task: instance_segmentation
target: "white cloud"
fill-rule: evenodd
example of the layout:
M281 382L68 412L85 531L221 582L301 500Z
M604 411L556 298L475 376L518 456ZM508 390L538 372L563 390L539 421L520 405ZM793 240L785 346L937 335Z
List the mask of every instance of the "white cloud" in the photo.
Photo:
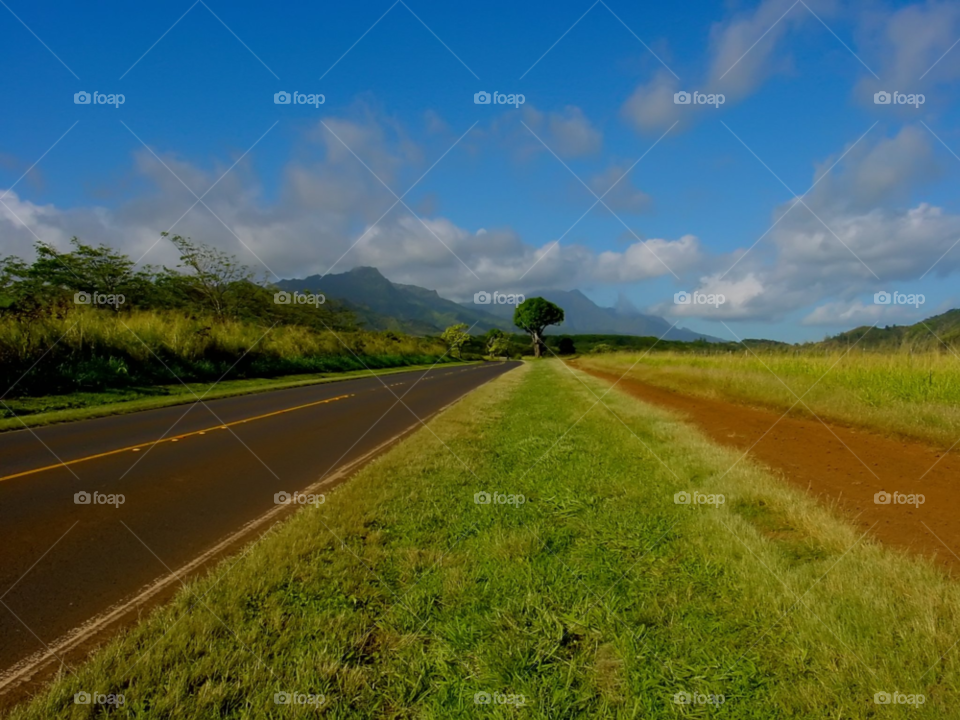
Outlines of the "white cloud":
M522 282L522 288L570 288L605 282L631 282L667 274L669 270L638 242L621 252L598 252L587 247L546 241L538 246L525 241L511 229L487 224L473 232L438 214L429 214L417 219L400 204L387 212L396 200L380 179L402 194L410 167L414 179L421 173L423 150L413 146L400 129L384 124L365 112L357 118L325 118L326 125L349 146L349 150L322 126L312 129L285 168L276 197L267 200L248 156L218 183L203 202L177 221L196 199L171 173L170 169L199 195L204 193L230 165L205 169L161 153L162 162L144 150L132 157L136 174L150 182L151 189L130 202L111 209L100 207L69 209L34 204L12 191L4 200L44 241L64 249L73 234L90 243L107 243L149 263L172 266L178 261L172 245L159 235L176 222L173 231L236 254L245 263L269 276L294 277L344 271L359 265L376 265L391 279L435 289L448 297L463 298L484 287L512 288ZM550 135L565 152L580 152L595 146L599 137L579 111L569 109L565 114L541 118ZM651 239L649 246L677 273L701 259L698 240L688 235L678 240ZM0 205L0 231L5 239L4 251L30 258L35 237ZM638 207L648 199L625 178L609 199L618 206ZM600 177L623 173L613 166ZM365 168L351 150L370 167Z
M879 90L927 94L927 104L940 100L940 86L954 82L960 77L960 47L950 49L960 37L960 6L955 2L942 2L928 0L903 7L892 13L865 13L862 17L858 38L881 80L869 75L864 77L856 88L856 94L864 103L873 106L873 94Z
M600 281L610 283L627 283L652 278L672 272L679 274L687 270L699 261L701 252L699 240L693 235L685 235L678 240L650 239L644 243L638 242L631 245L622 253L609 251L600 253L593 275Z
M173 231L230 251L258 270L262 262L284 278L345 271L359 265L376 265L391 279L435 289L447 297L462 299L483 288L523 291L540 288L570 288L639 282L676 273L681 279L676 289L724 294L727 302L712 311L702 306L674 307L671 298L655 309L664 314L743 320L775 321L803 309L818 306L804 322L817 324L832 316L864 314L852 304L880 289L919 292L920 277L935 265L928 277L951 275L960 269L960 217L931 204L912 200L916 187L936 173L930 137L912 126L889 138L867 136L804 198L811 210L789 201L774 209L771 220L782 219L753 250L715 256L693 235L634 242L620 251L600 251L574 243L532 242L490 218L473 231L438 213L422 213L422 223L400 205L385 213L397 199L360 163L320 126L286 165L276 197L266 198L248 156L217 184L207 197L181 220ZM63 248L74 234L91 243L105 242L137 258L149 250L144 262L172 265L177 261L171 244L158 239L196 200L151 154L141 150L132 158L137 174L151 182L151 190L116 208L63 208L33 203L11 191L0 206L0 230L6 252L30 257L34 236L15 219L14 212L44 240ZM392 126L377 128L378 119L362 114L358 119L331 118L326 122L347 142L357 142L356 153L399 193L424 170L423 151ZM230 166L229 162L206 170L165 154L162 160L200 195ZM616 210L644 210L649 198L626 178L606 198ZM590 178L591 185L602 195L625 169L614 163ZM840 154L819 162L812 177L819 177ZM756 240L750 236L740 244L745 249ZM548 128L548 113L536 120Z
M549 113L548 122L549 135L552 141L553 148L559 155L567 157L578 157L596 153L600 149L602 142L602 134L596 130L578 107L567 106L562 113Z
M610 208L613 212L640 213L649 209L652 203L650 196L637 188L632 181L632 173L626 174L630 166L613 165L602 172L592 176L589 180L589 185L596 195L603 198L603 203Z
M932 172L929 143L926 136L909 126L893 137L859 145L804 199L809 208L790 200L774 210L773 219L782 218L754 249L712 259L715 272L703 278L695 289L701 292L723 292L728 302L715 311L691 306L680 309L676 314L697 314L714 318L777 320L788 314L828 300L833 303L806 322L817 322L836 313L841 305L856 313L855 299L883 289L912 293L923 292L922 277L947 276L960 269L960 218L926 202L905 203L908 192ZM834 162L830 158L815 169L817 177ZM754 241L747 238L744 244L749 247Z
M530 133L531 129L553 152L563 158L584 157L598 153L602 147L603 135L590 121L578 106L566 106L562 112L542 112L529 103L523 107L520 115L513 113L508 113L498 119L494 126L495 132L508 133L519 143L521 156L541 151L546 151L540 141ZM518 124L521 118L530 130Z
M706 68L697 79L686 73L683 82L663 70L658 70L650 80L638 86L623 105L622 114L628 122L641 131L664 130L680 119L686 124L708 112L716 112L708 105L678 105L674 103L674 93L680 90L725 95L725 108L752 95L770 76L792 69L792 60L784 50L788 36L798 26L816 22L811 10L824 19L835 14L836 0L807 0L806 7L791 0L763 0L750 10L713 24L710 30Z
M660 69L649 83L639 85L624 104L621 113L626 120L642 131L668 128L681 117L680 110L684 107L674 104L674 93L680 90L680 83L672 74Z

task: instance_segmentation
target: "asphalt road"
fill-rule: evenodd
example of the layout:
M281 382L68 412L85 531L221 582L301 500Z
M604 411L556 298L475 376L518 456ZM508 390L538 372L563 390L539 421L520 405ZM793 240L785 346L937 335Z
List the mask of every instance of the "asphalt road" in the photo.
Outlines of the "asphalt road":
M57 639L173 571L182 568L255 519L277 508L275 493L302 490L364 456L468 392L511 369L516 363L495 363L373 377L223 399L99 419L0 434L0 673L55 645ZM76 504L77 492L123 497L123 504Z

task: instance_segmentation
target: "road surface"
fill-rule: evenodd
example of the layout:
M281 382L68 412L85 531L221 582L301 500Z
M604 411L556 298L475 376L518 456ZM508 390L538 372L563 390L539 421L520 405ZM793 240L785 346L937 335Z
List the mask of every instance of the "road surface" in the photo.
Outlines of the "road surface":
M371 377L262 393L0 434L0 695L22 685L35 669L52 664L81 646L70 637L90 638L135 606L146 607L145 598L169 596L177 587L176 576L195 571L210 561L296 508L275 503L275 493L302 491L353 469L404 433L422 426L421 421L475 388L513 368L517 363L493 363ZM77 492L90 494L90 504L77 504Z

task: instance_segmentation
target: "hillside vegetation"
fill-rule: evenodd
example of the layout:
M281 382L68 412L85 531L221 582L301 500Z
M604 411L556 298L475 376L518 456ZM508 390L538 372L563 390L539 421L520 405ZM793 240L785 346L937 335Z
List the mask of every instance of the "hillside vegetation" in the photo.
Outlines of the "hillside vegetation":
M39 244L32 264L10 257L0 260L0 382L5 398L168 384L392 367L439 361L447 352L440 340L361 330L351 313L335 302L277 303L273 286L254 279L252 271L228 255L180 237L170 238L182 255L178 269L134 268L133 260L106 247L91 247L75 239L70 253Z
M960 309L954 309L940 315L931 317L912 325L879 327L863 326L824 340L820 345L830 348L840 348L854 345L875 350L890 350L925 351L934 350L946 346L955 348L960 347Z

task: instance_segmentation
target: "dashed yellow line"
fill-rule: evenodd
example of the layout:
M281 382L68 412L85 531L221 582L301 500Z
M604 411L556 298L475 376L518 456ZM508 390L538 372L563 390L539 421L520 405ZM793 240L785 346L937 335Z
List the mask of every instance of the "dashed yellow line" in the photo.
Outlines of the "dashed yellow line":
M353 397L356 394L348 394L301 405L203 429L165 438L155 441L137 444L101 453L91 455L18 473L6 476L0 478L0 482L47 471L125 452L138 451L144 448L168 442L175 442L194 435L203 435L210 431L220 429L226 429L232 426L262 419L302 409Z

